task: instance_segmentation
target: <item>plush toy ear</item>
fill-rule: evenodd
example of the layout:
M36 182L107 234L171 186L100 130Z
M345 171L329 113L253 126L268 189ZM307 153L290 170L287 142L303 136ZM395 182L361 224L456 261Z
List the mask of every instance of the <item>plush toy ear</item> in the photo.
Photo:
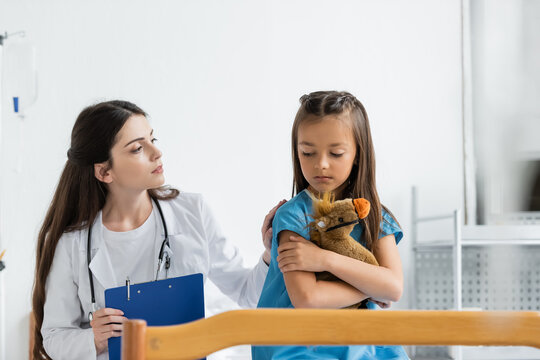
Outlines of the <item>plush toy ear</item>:
M355 207L357 213L360 219L363 219L367 217L369 213L370 209L370 202L367 200L363 198L358 198L353 200L353 203Z

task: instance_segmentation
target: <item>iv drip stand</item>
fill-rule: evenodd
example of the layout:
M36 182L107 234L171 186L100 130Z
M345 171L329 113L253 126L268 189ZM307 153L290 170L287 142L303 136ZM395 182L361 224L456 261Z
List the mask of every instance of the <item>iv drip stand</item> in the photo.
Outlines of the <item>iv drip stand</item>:
M5 313L5 289L2 272L0 275L0 359L6 359L6 350ZM3 87L2 78L3 74L2 67L4 41L13 37L25 37L25 31L18 31L10 34L6 32L4 34L0 34L0 161L1 163L2 135L2 118L3 108L2 104L3 96ZM2 229L3 225L1 221L2 217L2 204L0 201L0 249L2 249L3 242ZM2 190L2 181L0 178L0 193Z

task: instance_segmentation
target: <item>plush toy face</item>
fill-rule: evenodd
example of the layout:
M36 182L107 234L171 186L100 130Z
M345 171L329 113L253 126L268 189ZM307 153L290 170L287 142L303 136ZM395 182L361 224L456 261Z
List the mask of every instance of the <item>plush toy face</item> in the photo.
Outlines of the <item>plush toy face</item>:
M349 234L354 226L358 223L360 218L366 217L369 212L369 202L364 199L357 199L353 200L349 199L334 201L332 194L325 193L322 199L314 199L313 205L314 209L314 220L312 223L312 228L320 233L326 233L333 232L334 234L341 233Z
M319 232L342 231L347 229L351 230L358 221L358 216L353 205L352 201L349 199L334 202L331 212L328 214L315 219L314 223L316 228Z

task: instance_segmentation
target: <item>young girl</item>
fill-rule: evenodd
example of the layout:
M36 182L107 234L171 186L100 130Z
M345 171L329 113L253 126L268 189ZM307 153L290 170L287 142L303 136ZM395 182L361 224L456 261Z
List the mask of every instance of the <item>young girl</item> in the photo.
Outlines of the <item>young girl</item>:
M208 276L224 293L242 305L255 306L268 270L262 259L253 269L244 268L238 250L222 234L209 208L198 194L189 194L164 186L162 154L155 144L156 139L143 111L132 103L121 101L110 101L91 106L82 111L74 125L68 157L57 188L38 237L36 270L33 294L33 309L36 321L33 359L108 359L107 339L121 335L122 323L126 320L120 310L104 307L104 289L124 285L128 275L132 284L202 272L205 281ZM267 216L263 224L263 237L269 241L274 208ZM158 255L164 246L165 261L158 265ZM269 263L268 249L262 257ZM164 242L164 234L168 231L168 243Z
M345 92L324 91L302 96L292 131L292 147L294 176L293 183L293 198L278 210L274 219L270 268L257 306L263 308L343 308L369 298L385 308L401 297L403 286L402 268L397 246L403 235L399 225L389 211L380 203L375 184L375 157L367 115L363 106L354 96ZM319 248L310 242L308 225L312 211L312 196L318 197L325 192L334 192L336 199L364 197L371 202L371 210L367 218L353 229L351 236L373 252L380 266L375 266ZM252 351L253 359L409 359L402 346L281 346L271 347L253 346ZM329 271L343 282L317 281L314 272ZM369 303L370 309L375 307L374 303Z

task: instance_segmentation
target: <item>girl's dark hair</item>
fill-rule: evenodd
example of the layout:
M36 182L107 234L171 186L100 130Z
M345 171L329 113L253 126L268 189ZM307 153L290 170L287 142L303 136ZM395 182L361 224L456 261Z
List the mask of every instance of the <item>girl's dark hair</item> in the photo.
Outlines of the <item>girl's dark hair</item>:
M348 92L326 91L317 91L300 97L300 107L295 118L292 130L293 185L292 197L307 188L309 184L303 175L300 164L298 149L298 134L300 125L306 121L319 121L321 117L328 115L346 115L350 121L356 144L356 158L347 181L347 185L342 194L341 198L365 198L371 202L371 210L364 222L363 241L370 250L378 238L382 219L382 208L393 217L389 210L380 203L376 187L376 177L375 156L368 118L365 108L359 100Z
M68 158L38 236L36 259L35 277L33 286L32 307L35 318L33 359L50 359L43 347L43 339L41 333L41 328L43 321L43 309L45 301L45 285L53 260L57 244L63 233L87 228L92 225L97 214L104 206L108 191L107 187L94 176L94 164L108 162L111 167L111 149L115 143L117 134L129 118L134 115L147 115L144 111L132 103L125 101L108 101L87 107L79 115L74 125L71 136L71 146L67 153ZM179 194L178 190L165 186L148 190L149 195L157 199L166 200L174 198Z

